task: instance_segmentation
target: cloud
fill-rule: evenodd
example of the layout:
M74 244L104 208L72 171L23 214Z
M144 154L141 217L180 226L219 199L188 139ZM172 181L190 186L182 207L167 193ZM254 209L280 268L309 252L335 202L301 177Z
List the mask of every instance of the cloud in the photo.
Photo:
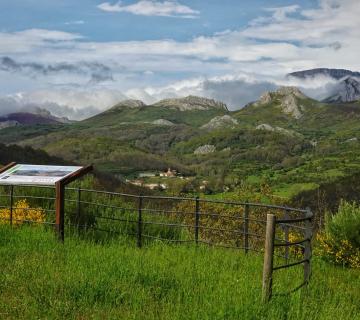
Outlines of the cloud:
M111 69L107 66L103 64L94 62L80 62L76 64L66 63L66 62L51 64L47 65L39 63L33 62L18 62L14 60L9 57L5 56L0 58L0 70L13 73L20 73L27 76L36 78L40 76L48 76L55 75L59 76L60 73L64 72L66 73L82 75L90 77L89 82L93 84L108 81L113 81L113 77Z
M303 9L297 5L277 8L267 8L264 12L264 16L256 19L245 28L238 30L227 30L208 36L199 36L186 41L177 41L170 39L131 41L94 42L75 34L33 29L15 33L0 33L0 54L24 61L32 61L43 64L55 64L64 61L70 64L76 64L82 61L97 61L110 67L115 81L119 83L121 91L132 88L132 81L142 87L154 82L167 81L171 82L180 79L177 75L181 74L181 78L189 78L195 75L212 76L226 74L232 70L234 74L242 72L266 75L273 74L277 75L299 70L320 67L329 67L354 69L358 67L358 57L356 53L360 51L360 39L357 34L360 28L359 7L358 2L353 0L331 1L322 0L315 9ZM145 78L147 70L151 70L155 76ZM112 6L126 7L120 3Z
M130 5L122 5L121 0L117 3L113 4L105 2L97 6L100 10L108 12L124 12L131 13L135 15L154 16L172 17L185 18L196 18L200 13L200 12L189 7L181 4L176 1L166 1L146 0L142 0Z
M66 25L80 25L85 24L85 21L81 20L77 20L73 21L69 21L64 23Z
M289 6L280 7L272 8L267 8L264 10L271 12L273 12L273 14L272 18L277 21L281 21L285 19L286 19L289 14L297 12L300 8L300 6L298 5L293 5Z
M29 53L39 48L48 48L55 47L61 49L63 45L69 48L69 44L75 41L84 38L80 35L75 33L71 33L60 31L55 30L37 29L28 29L23 31L11 32L0 32L0 41L1 45L0 50L0 54L10 55L15 54L20 54Z
M94 91L90 90L68 89L54 89L52 90L37 90L37 91L0 96L0 116L10 113L23 111L28 112L33 112L40 108L48 110L54 115L60 117L66 116L70 119L74 119L79 120L87 118L105 110L116 104L118 102L128 98L118 90L106 90L108 89Z
M149 105L161 99L183 97L189 95L193 95L215 99L226 103L230 110L238 110L250 102L256 101L265 91L273 91L280 86L287 85L298 86L307 96L320 100L327 98L338 88L339 82L327 76L320 76L303 79L288 77L271 78L259 77L249 74L229 74L218 77L199 77L175 82L166 86L129 89L125 91L104 89L86 90L76 88L39 90L4 96L0 96L0 116L11 112L24 111L30 112L40 108L48 110L53 114L60 117L64 116L71 119L80 120L90 117L107 109L119 102L126 99L140 99Z
M182 97L192 95L210 98L221 101L227 104L230 110L238 110L250 102L257 100L261 94L266 91L275 90L280 84L280 80L276 81L264 79L259 79L247 74L230 75L230 74L219 77L201 77L175 82L167 86L161 87L149 87L142 90L130 90L125 92L126 95L132 98L142 99L149 104L162 99Z
M343 35L346 42L356 38L360 24L358 17L360 13L360 8L358 0L320 0L318 8L303 10L298 6L271 8L272 16L262 20L258 20L247 28L243 33L244 36L257 39L277 41L296 41L300 42L304 45L329 45L340 40ZM293 16L289 15L295 12L299 15Z
M22 38L29 39L37 40L52 41L64 41L77 40L83 38L81 35L77 34L60 31L54 30L38 29L34 28L36 29L28 29L23 31L17 32L15 32L9 35L24 37Z

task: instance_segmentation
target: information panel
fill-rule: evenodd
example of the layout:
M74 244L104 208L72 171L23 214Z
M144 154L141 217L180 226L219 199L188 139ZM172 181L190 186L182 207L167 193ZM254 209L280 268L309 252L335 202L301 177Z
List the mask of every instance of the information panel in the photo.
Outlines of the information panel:
M0 185L54 185L58 181L70 175L83 167L75 166L58 166L36 165L32 165L18 164L4 172L0 174Z

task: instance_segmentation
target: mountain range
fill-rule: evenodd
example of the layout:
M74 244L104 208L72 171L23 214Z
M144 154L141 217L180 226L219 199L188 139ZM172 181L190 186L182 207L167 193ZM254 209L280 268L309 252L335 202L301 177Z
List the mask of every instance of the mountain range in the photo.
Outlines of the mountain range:
M82 164L93 163L102 171L127 179L133 179L143 172L159 173L169 168L176 169L184 179L173 179L168 189L173 192L196 192L205 180L207 192L236 192L239 186L251 185L257 188L265 183L271 187L274 194L283 197L292 197L306 190L316 190L321 184L334 182L360 172L360 101L344 102L335 95L330 101L318 101L308 97L296 87L281 87L276 90L264 93L258 100L237 111L229 111L224 103L210 99L194 96L162 100L150 106L139 100L124 100L105 111L88 119L72 123L64 123L45 114L46 121L36 125L26 125L1 129L0 143L34 147L69 162ZM6 121L19 121L19 114L17 119L8 117ZM351 78L342 79L352 86Z
M47 110L39 108L32 112L18 112L7 114L3 116L0 116L0 129L17 126L23 125L50 124L61 124L72 123L69 119L64 117L60 118L53 115Z
M327 103L314 100L308 97L296 87L281 87L274 91L264 93L258 100L237 111L229 111L223 103L204 98L191 96L177 99L166 99L149 106L139 100L126 100L91 118L70 124L47 124L2 129L0 137L0 142L10 144L15 143L21 146L31 146L45 151L49 154L76 163L94 163L100 170L130 179L142 172L159 172L171 167L189 179L177 180L177 190L196 191L202 181L206 180L209 192L221 192L225 190L235 190L244 183L258 186L265 182L271 186L275 194L287 197L309 189L316 189L319 185L360 171L359 157L360 153L360 102L342 103Z
M308 78L312 78L320 76L329 77L338 80L348 77L360 77L360 72L356 72L344 69L322 68L314 68L316 69L312 69L294 72L288 74L287 76L290 77L300 78L304 79Z
M294 72L287 75L288 78L293 78L301 80L306 80L318 78L320 77L330 79L336 81L333 85L330 93L328 97L323 100L324 102L333 103L349 102L356 101L360 99L360 72L354 72L349 70L341 69L336 69L318 68L302 71Z

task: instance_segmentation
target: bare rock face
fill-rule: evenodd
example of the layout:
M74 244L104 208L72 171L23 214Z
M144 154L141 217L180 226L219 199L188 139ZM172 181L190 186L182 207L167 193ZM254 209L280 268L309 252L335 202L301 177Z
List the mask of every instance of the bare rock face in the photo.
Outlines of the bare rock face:
M203 146L199 146L194 152L195 155L202 155L212 153L216 151L216 147L213 145L201 145Z
M299 100L304 99L308 99L298 88L289 86L289 87L284 86L273 92L267 92L262 95L258 101L252 104L257 107L266 105L271 103L275 103L279 106L283 113L291 116L296 119L300 119L303 115L305 108L301 104Z
M296 100L294 96L290 95L286 96L285 95L281 103L281 106L284 113L290 115L296 119L300 119L301 118L303 114L304 108L302 105L298 105Z
M294 136L301 137L303 136L301 134L294 131L290 130L277 126L274 127L268 124L264 123L259 125L254 129L258 130L262 130L267 131L276 132L289 136L296 137Z
M183 98L165 99L158 102L151 106L166 107L177 109L181 111L202 110L208 110L213 108L228 111L226 104L215 100L201 97L193 96L188 96Z
M272 99L270 92L267 92L263 93L260 97L260 99L255 103L258 105L262 105L270 103Z
M297 87L289 86L283 86L279 88L279 89L275 91L275 94L277 94L285 96L292 95L303 99L307 98Z
M140 100L130 99L126 100L124 100L120 102L111 108L110 110L114 110L124 108L138 108L146 106L146 104Z
M349 77L345 79L344 79L338 83L332 95L324 100L324 102L331 103L352 102L358 100L360 100L360 78L357 78Z
M212 130L228 127L226 128L232 128L238 125L238 121L232 117L228 115L223 115L225 116L219 116L215 117L212 119L206 124L201 127L201 129Z
M166 126L172 126L176 125L172 122L168 120L164 119L159 119L155 120L151 123L155 125Z
M255 127L257 128L254 129L258 130L273 131L275 131L274 127L271 126L271 125L264 123L265 124L261 124Z

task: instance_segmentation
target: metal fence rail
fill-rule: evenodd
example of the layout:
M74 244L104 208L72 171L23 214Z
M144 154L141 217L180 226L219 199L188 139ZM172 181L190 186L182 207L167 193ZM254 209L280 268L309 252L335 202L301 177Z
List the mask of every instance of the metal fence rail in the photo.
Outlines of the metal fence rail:
M311 246L313 213L308 210L256 203L215 200L185 197L147 196L77 188L65 188L65 232L94 232L98 237L105 233L110 237L125 235L135 238L136 245L140 248L150 241L162 241L171 243L205 245L214 247L233 248L247 253L251 251L264 253L263 278L263 300L268 301L272 295L273 272L298 265L303 265L304 271L303 283L295 289L308 283L310 278ZM30 186L5 186L0 188L0 223L19 224L35 224L56 227L54 187ZM26 214L35 210L41 211L40 218L33 220ZM282 259L283 263L274 266L274 257ZM28 207L18 206L21 200L27 200ZM295 231L297 236L295 240L290 238Z

